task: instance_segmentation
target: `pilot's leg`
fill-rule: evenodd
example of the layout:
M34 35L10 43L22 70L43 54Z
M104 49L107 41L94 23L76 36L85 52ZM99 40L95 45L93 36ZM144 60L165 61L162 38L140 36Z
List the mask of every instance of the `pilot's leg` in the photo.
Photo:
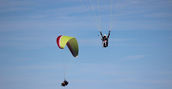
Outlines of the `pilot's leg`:
M107 42L103 41L103 47L106 47L106 43Z

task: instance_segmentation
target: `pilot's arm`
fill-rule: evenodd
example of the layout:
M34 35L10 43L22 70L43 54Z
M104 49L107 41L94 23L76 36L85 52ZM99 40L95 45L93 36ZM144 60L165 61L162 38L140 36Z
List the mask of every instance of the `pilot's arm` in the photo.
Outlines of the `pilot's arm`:
M109 39L110 33L112 31L109 31L107 39L108 37Z
M100 32L101 37L103 38L102 32Z

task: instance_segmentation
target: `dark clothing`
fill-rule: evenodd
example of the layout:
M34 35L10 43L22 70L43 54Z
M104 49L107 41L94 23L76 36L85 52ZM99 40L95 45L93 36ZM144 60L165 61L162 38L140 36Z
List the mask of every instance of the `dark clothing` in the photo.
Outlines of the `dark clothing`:
M68 85L68 81L64 80L61 84L62 87L63 85L63 87Z
M110 31L109 30L108 36L103 36L101 31L100 34L102 38L101 41L102 39L103 47L108 47L108 39L110 35Z
M61 86L65 86L67 85L63 82L62 84L61 82Z

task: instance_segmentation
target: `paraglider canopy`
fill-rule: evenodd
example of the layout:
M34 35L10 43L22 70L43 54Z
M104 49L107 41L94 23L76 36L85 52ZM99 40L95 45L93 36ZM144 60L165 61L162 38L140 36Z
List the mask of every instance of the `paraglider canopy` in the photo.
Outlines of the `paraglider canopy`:
M58 35L56 42L57 40L57 44L60 49L64 49L64 48L66 45L66 43L70 51L74 57L77 57L78 55L79 50L78 45L76 38L67 36L60 35L59 37Z

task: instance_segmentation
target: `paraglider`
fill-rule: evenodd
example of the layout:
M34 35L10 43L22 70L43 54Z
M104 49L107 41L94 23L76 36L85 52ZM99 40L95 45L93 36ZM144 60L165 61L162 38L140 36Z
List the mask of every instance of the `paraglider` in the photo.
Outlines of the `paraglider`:
M113 23L113 9L112 11L113 7L113 3L112 1L114 0L106 0L108 1L104 0L88 0L89 4L88 6L92 12L95 18L94 18L96 22L98 32L99 30L100 32L102 42L102 46L105 48L108 47L108 41L110 34L110 30L112 30L113 25L112 21ZM109 31L108 36L105 34L103 35L101 31L102 31L105 25L107 26ZM108 3L106 7L106 8L103 9L105 10L102 9L104 6L104 2L106 1ZM106 16L105 14L106 12Z
M61 86L65 87L66 86L67 86L69 82L65 80L61 83Z
M110 34L111 30L110 32L109 30L108 35L107 37L105 33L103 36L101 31L100 33L102 42L103 47L106 47L104 48L108 47L108 41Z
M58 46L60 49L65 49L63 48L67 45L70 51L74 57L77 57L78 55L79 50L78 45L76 38L67 36L59 35L61 36L58 36L56 41Z
M79 50L78 45L76 38L67 36L59 35L61 36L58 36L56 40L57 44L57 45L60 49L64 49L66 45L67 45L70 51L73 56L73 57L77 57L78 55ZM67 86L69 82L65 80L65 77L64 80L61 84L61 86L65 87L66 86Z

